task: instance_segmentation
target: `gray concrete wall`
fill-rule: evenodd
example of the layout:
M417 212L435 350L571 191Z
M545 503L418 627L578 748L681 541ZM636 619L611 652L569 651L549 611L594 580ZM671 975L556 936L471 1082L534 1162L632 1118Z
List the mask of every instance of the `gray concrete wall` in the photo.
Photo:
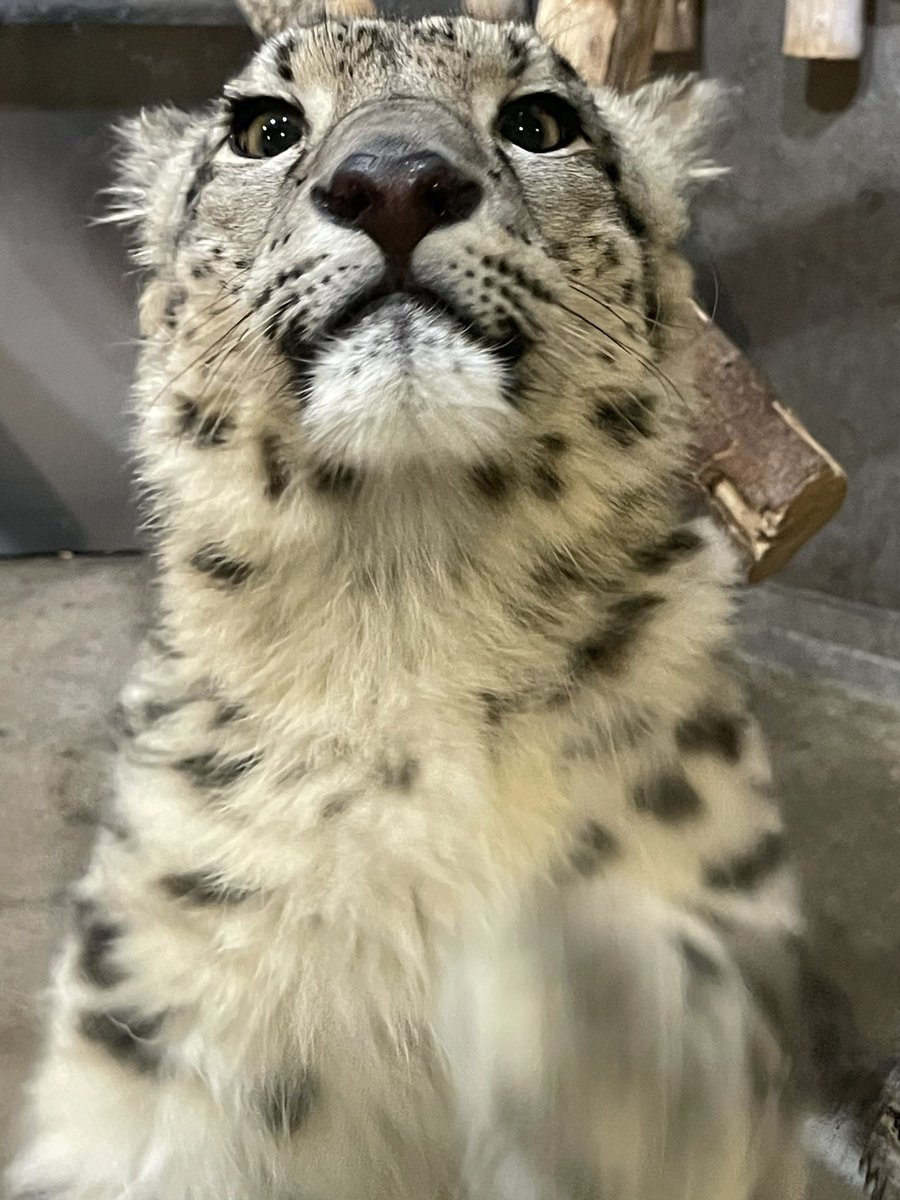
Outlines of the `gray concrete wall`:
M718 320L767 372L782 396L849 471L850 490L844 510L794 561L780 580L858 600L900 608L900 98L900 0L879 0L871 6L866 54L860 65L789 60L779 53L783 0L707 0L703 72L742 86L731 131L723 140L722 157L735 169L731 179L711 192L701 206L697 244L701 289L711 299L718 280Z
M900 609L900 525L895 516L900 466L900 0L877 0L872 11L869 41L862 67L787 61L779 51L783 0L706 0L702 69L744 87L720 151L735 173L702 201L692 250L700 268L700 290L710 297L718 284L717 318L774 380L781 393L851 472L851 492L844 512L790 565L783 582ZM81 27L18 25L0 31L0 554L57 548L119 549L135 543L124 460L133 294L118 231L87 226L100 207L95 193L108 179L106 127L121 112L166 99L188 105L204 100L242 59L251 42L240 28Z

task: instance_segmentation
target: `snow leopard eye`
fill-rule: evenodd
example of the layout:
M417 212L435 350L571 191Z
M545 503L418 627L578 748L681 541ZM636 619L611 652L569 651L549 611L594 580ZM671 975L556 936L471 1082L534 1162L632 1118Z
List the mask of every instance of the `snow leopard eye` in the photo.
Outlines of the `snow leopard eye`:
M537 93L516 98L502 107L497 120L497 130L504 139L531 153L545 153L566 147L582 133L579 117L570 104L557 95L550 93Z
M305 123L302 113L295 107L277 99L267 98L238 101L233 108L229 144L234 153L247 158L269 158L279 155L299 142L305 132Z

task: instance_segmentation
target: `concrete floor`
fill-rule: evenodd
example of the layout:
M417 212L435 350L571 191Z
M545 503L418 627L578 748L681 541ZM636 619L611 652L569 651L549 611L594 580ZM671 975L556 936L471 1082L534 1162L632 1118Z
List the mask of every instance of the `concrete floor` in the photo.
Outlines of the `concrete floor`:
M139 559L129 558L8 560L0 564L0 1000L0 1162L8 1155L15 1115L20 1111L19 1086L34 1056L38 1039L40 1006L35 999L46 980L48 962L64 924L66 887L85 861L109 751L109 714L129 663L142 620L146 566ZM780 668L757 655L746 664L758 711L768 734L793 837L802 860L809 902L834 974L850 993L867 1036L880 1047L894 1043L900 1022L900 709ZM814 1200L843 1200L855 1193L823 1172L810 1193Z

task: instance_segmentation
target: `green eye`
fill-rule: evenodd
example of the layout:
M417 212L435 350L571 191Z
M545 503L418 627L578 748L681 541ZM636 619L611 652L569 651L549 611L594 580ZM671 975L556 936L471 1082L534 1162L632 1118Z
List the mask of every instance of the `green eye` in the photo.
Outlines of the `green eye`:
M280 100L262 98L254 100L239 102L233 112L229 144L233 152L243 157L259 159L275 157L298 143L305 133L305 122L302 114L298 109Z
M497 123L498 132L507 141L531 153L545 153L566 147L582 132L578 115L570 104L557 95L550 93L540 93L521 97L511 101L500 110Z

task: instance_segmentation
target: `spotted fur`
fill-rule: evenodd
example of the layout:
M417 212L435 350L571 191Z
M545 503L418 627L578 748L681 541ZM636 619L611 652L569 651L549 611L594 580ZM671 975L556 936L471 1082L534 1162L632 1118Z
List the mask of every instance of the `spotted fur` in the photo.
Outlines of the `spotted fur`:
M691 186L710 171L700 149L709 94L701 85L654 84L629 98L590 89L527 27L461 19L321 21L271 0L255 22L271 38L203 113L148 112L125 127L119 216L136 227L143 347L136 389L139 473L152 504L160 574L158 620L123 695L115 799L79 893L79 925L57 966L49 1046L30 1093L31 1132L11 1174L14 1192L70 1200L580 1200L798 1200L803 1191L798 1072L805 1055L793 955L803 930L763 750L725 663L734 566L719 534L678 510L688 417L695 412L685 341L691 278L678 253ZM377 241L324 205L338 164L376 139L441 153L478 199L463 215L430 228L399 268ZM569 100L583 130L570 147L540 156L502 139L496 115L511 96L550 92ZM240 158L228 139L232 112L253 96L302 109L302 138L273 159ZM390 265L398 292L378 293Z

